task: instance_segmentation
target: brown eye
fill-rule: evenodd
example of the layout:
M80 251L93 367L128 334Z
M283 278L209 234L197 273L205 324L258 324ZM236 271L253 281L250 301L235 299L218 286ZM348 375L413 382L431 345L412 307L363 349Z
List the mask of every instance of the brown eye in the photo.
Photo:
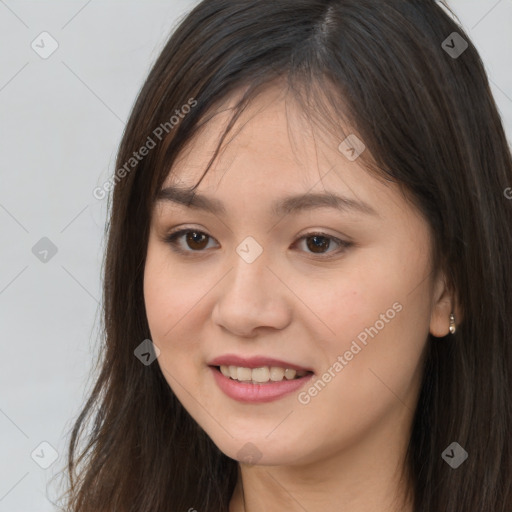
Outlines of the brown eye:
M336 257L344 253L348 249L353 246L353 242L345 241L322 232L313 232L304 235L298 239L298 243L306 242L303 251L310 254L317 255L322 259L326 260L332 257ZM333 241L334 243L334 248L330 251Z
M186 235L186 242L188 246L192 249L197 250L201 250L206 247L207 243L208 236L201 232L189 231Z
M207 247L210 236L200 231L188 229L182 229L165 237L165 242L169 244L175 251L183 253L202 252ZM185 247L180 241L185 237Z
M326 251L330 245L330 240L328 237L317 235L309 236L306 238L307 242L306 244L308 248L314 253L319 254L323 253L324 248Z

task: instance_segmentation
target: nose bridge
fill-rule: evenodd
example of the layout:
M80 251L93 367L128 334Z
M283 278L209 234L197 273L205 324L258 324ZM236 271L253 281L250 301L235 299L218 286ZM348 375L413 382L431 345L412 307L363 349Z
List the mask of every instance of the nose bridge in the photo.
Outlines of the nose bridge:
M233 269L229 278L232 283L230 287L237 295L241 293L244 295L253 293L255 295L263 292L263 296L269 292L265 289L268 284L268 274L271 274L266 266L269 264L268 257L268 251L264 249L262 245L252 236L248 236L236 247L233 259Z
M217 324L222 325L233 333L243 336L248 336L255 328L264 326L281 329L286 326L289 321L290 312L282 294L283 290L276 278L266 265L271 266L268 256L269 252L265 251L261 245L256 246L255 240L244 240L237 248L230 263L231 269L225 277L225 281L218 296L213 315Z

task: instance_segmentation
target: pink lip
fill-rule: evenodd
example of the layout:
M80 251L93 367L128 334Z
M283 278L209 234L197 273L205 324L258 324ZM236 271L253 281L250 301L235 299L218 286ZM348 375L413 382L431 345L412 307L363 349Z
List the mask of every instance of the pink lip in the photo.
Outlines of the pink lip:
M273 367L280 367L286 369L304 370L314 372L311 368L302 367L292 363L280 360L262 356L244 357L233 354L225 354L227 355L219 356L208 363L209 366L219 366L223 365L228 366L234 366L250 368L252 369L266 366Z
M240 402L259 403L269 402L278 399L295 391L302 387L313 377L312 373L308 374L302 378L277 382L272 382L261 384L255 384L239 382L224 376L216 367L211 367L215 381L219 387L227 396ZM282 366L277 364L274 366Z

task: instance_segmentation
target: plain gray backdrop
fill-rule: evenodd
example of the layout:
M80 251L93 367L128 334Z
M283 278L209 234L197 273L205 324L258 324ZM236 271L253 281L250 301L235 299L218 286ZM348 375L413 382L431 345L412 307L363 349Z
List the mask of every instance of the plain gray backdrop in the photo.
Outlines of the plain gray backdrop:
M55 510L47 498L57 495L49 481L64 466L69 430L84 401L95 352L101 297L101 274L107 201L94 198L93 189L104 184L113 174L117 145L139 89L178 19L197 2L188 0L148 1L30 1L0 0L0 224L1 228L0 315L1 354L0 385L0 512L43 512ZM484 61L509 139L512 140L512 0L453 0L449 3L477 47Z

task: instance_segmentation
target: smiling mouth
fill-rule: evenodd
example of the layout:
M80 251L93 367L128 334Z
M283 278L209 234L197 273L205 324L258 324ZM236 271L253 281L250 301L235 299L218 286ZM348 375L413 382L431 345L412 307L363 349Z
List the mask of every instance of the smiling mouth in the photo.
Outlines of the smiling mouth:
M211 366L216 370L227 378L240 383L263 385L286 381L299 380L313 374L313 371L303 370L298 370L286 368L270 366L264 366L256 368L252 368L233 366L222 365L220 366Z

